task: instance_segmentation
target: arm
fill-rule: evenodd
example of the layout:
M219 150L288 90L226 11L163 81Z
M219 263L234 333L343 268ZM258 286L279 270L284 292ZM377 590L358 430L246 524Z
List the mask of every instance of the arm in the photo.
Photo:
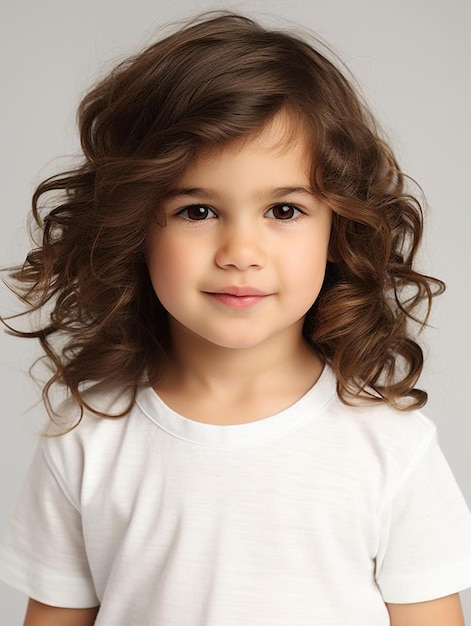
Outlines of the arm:
M40 603L30 598L28 605L24 623L23 626L93 626L98 613L99 607L83 609L75 609L55 607Z
M460 600L458 594L454 594L445 597L430 601L410 604L386 604L389 613L391 626L465 626Z

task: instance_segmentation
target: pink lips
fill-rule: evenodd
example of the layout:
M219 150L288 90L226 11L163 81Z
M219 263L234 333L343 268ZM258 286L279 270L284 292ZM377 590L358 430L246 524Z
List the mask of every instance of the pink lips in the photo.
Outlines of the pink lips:
M252 307L259 303L265 298L270 295L252 287L243 287L229 286L213 291L204 292L214 300L230 308L240 310L247 309Z

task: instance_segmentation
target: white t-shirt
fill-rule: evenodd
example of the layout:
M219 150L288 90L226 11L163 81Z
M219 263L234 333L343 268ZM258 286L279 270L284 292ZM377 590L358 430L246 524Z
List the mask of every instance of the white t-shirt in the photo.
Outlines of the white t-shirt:
M384 405L349 409L337 400L333 373L327 366L317 384L293 406L268 418L239 425L219 426L192 421L175 413L149 388L141 391L131 412L125 418L105 419L87 413L78 427L66 436L42 439L0 556L2 578L39 602L66 607L88 607L101 604L96 626L347 626L385 626L390 623L384 602L409 603L441 597L471 586L471 515L438 446L434 426L420 413L399 413ZM118 412L123 399L98 387L88 398L97 407Z

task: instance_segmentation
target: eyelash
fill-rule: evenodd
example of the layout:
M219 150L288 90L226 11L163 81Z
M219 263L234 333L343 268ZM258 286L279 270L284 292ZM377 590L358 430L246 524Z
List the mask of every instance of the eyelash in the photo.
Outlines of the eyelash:
M186 221L194 222L203 221L207 221L208 216L202 219L192 219L187 215L185 217L189 210L202 208L212 213L214 218L216 216L215 212L209 207L205 205L201 204L193 204L185 207L177 212L176 216Z
M193 204L185 207L177 212L176 216L185 221L196 222L208 221L211 216L207 215L201 219L193 219L188 216L188 211L192 209L204 209L214 215L210 219L216 218L217 216L214 210L203 204ZM290 209L294 212L294 216L286 219L281 218L277 218L274 216L270 218L280 222L294 222L301 218L305 213L295 205L290 203L277 203L268 209L267 213L272 212L275 208L286 207Z

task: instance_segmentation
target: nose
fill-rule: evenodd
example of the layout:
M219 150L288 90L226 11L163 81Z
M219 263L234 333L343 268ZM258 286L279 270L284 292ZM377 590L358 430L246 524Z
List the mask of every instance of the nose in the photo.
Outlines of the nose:
M266 254L261 235L253 223L244 223L246 224L233 225L229 226L220 234L215 259L216 264L222 268L233 268L242 271L251 268L257 269L263 267L266 261Z

